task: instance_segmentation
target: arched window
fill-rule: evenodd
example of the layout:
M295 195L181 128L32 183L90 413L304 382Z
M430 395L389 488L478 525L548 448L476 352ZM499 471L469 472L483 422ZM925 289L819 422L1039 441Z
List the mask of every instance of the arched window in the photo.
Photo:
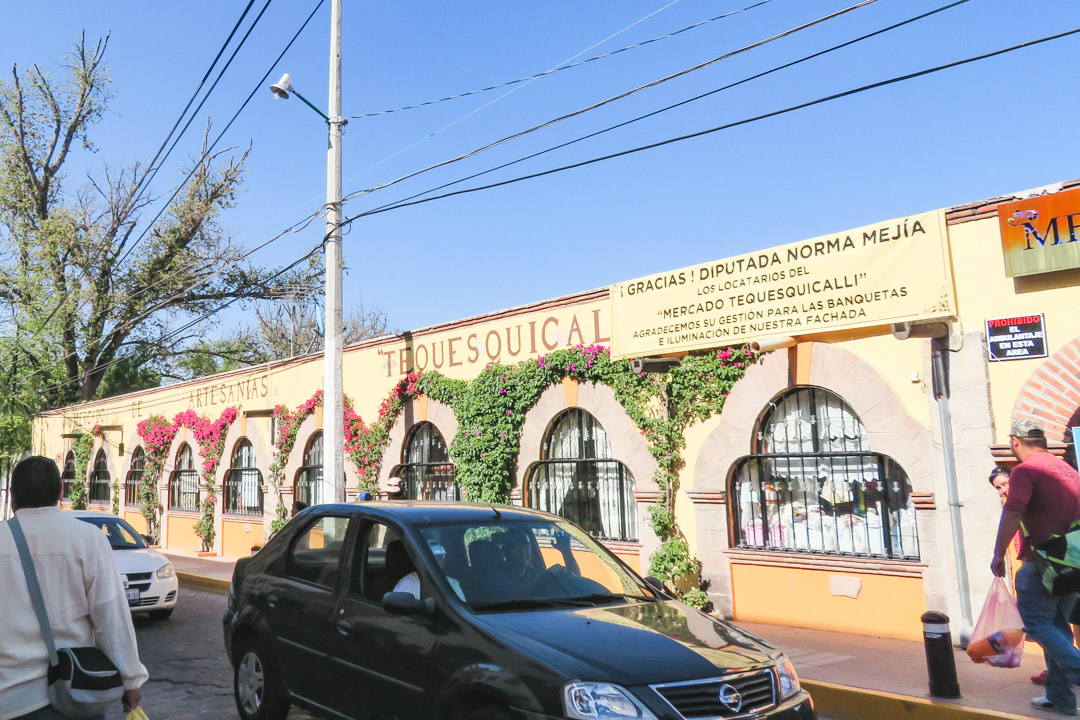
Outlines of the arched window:
M605 430L593 416L584 410L572 408L555 418L542 446L541 460L532 464L526 478L527 503L531 507L555 513L575 522L595 537L610 540L637 540L636 504L634 498L635 479L625 465L613 458Z
M309 506L320 504L322 500L323 454L323 436L321 431L313 434L304 450L303 465L298 472L294 488L294 500L306 503Z
M199 475L195 468L194 455L190 445L184 443L180 448L177 454L175 469L170 480L170 510L188 512L199 512Z
M449 458L444 438L435 425L429 422L422 422L415 425L411 430L402 451L402 464L395 469L394 476L400 478L405 499L461 501L460 487L455 480L455 467Z
M63 470L61 477L62 481L62 499L69 500L71 496L72 487L75 477L75 457L73 451L69 451L66 457Z
M103 449L99 449L94 462L93 471L90 478L89 499L90 503L99 504L107 504L110 499L110 486L111 478L107 464L107 458Z
M262 474L256 466L254 449L249 439L243 437L235 447L229 472L224 482L224 512L228 514L261 517L263 513Z
M145 466L145 454L141 446L136 448L132 455L129 471L125 480L125 506L136 506L140 505L139 489L143 481Z
M891 457L870 451L867 429L852 408L841 397L823 388L804 386L788 390L770 403L759 418L753 444L755 454L740 458L732 465L728 482L731 498L733 546L756 549L811 552L918 560L919 550L915 512L910 496L911 487L905 472Z

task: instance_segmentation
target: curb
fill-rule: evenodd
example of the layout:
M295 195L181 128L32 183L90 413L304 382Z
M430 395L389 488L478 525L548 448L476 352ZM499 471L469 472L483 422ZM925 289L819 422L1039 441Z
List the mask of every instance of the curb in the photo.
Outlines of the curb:
M901 718L907 720L1031 720L1031 716L1023 716L986 709L960 705L953 702L921 698L818 681L801 680L801 687L811 693L817 713L847 720L864 720L868 718Z
M228 580L208 577L188 572L177 571L177 577L180 585L188 589L200 590L220 594L228 595L232 581Z

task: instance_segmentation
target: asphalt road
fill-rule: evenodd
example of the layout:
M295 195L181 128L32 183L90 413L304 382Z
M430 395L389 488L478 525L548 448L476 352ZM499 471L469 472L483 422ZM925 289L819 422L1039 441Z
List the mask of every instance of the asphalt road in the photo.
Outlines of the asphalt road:
M135 616L135 624L141 659L148 669L150 678L143 688L143 707L150 720L239 719L232 695L233 671L225 656L222 638L222 619L226 599L224 595L181 589L180 601L172 617L165 621L152 621L144 616ZM314 720L314 716L294 708L288 720ZM119 709L106 720L125 720ZM819 720L833 720L822 716Z
M165 621L153 621L144 616L135 615L135 626L141 658L149 671L150 679L143 687L143 708L150 720L239 719L232 695L233 671L225 655L222 637L222 619L226 599L224 595L181 589L180 600L172 617ZM289 716L290 720L310 720L313 716L294 709ZM123 712L108 715L107 720L123 720Z

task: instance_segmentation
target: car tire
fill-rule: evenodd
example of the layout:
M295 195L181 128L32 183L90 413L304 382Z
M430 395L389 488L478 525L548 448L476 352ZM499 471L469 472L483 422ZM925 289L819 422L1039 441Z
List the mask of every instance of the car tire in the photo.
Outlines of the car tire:
M493 705L487 705L472 711L467 715L467 720L512 720L513 716L503 709Z
M174 612L174 608L165 609L152 611L148 613L150 619L157 621L163 621L169 619Z
M238 660L234 669L234 697L240 717L244 720L284 720L290 710L290 702L280 694L276 668L271 653L266 650L263 644L250 640L241 642L238 649Z

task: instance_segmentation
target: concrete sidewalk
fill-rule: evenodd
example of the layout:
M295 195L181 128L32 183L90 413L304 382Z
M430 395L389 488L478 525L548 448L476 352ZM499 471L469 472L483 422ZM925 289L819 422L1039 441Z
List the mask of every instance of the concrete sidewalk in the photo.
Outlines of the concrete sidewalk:
M1031 699L1042 694L1042 689L1030 683L1029 676L1045 669L1040 652L1025 653L1022 668L1002 669L972 663L963 650L954 650L962 699L950 701L929 698L924 648L921 643L908 641L756 623L736 623L741 627L773 643L792 659L805 687L810 691L820 715L856 720L891 720L896 717L911 720L962 720L1061 717L1057 714L1038 711L1029 706ZM199 558L179 553L169 552L182 586L222 593L228 592L234 561L220 558Z

